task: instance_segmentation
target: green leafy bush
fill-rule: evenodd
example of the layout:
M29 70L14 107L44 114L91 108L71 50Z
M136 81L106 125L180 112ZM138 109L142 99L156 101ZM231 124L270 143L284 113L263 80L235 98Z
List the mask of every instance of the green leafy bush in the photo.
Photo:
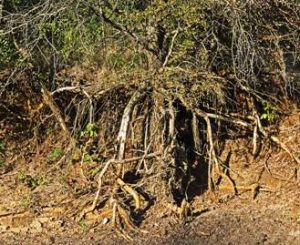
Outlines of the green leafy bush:
M60 159L64 154L64 153L61 149L57 148L55 148L48 156L48 161L50 162L54 162Z
M263 104L263 113L261 115L261 119L264 119L271 123L274 123L278 118L279 117L277 111L276 107L272 106L269 102L265 101Z

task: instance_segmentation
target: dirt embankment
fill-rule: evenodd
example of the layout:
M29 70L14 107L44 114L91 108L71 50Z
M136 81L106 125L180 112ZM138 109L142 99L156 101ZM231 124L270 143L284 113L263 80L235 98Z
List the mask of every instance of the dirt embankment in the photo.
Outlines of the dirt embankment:
M218 191L214 193L205 192L194 197L190 204L190 214L184 220L180 220L170 207L157 203L149 208L145 214L143 220L135 230L127 233L126 237L111 226L110 216L100 209L86 216L86 219L77 223L75 219L91 193L80 180L78 166L74 165L55 174L51 174L44 179L33 178L42 167L41 163L37 157L30 163L23 161L14 168L5 170L3 165L2 170L0 192L0 230L1 244L129 244L133 243L140 244L148 243L155 244L300 244L300 185L295 178L295 164L287 153L273 144L265 144L259 157L255 159L248 153L250 141L244 140L226 142L223 152L221 157L227 157L230 151L229 165L231 178L235 181L238 194L234 196L229 182L225 179L219 184ZM299 152L300 138L300 111L296 111L284 119L280 126L279 139L290 146L294 152ZM36 188L31 187L36 181Z

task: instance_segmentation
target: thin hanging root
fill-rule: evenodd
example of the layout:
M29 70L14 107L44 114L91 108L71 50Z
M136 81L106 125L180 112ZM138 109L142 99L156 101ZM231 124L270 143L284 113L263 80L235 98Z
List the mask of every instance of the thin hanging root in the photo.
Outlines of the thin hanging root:
M279 145L283 150L287 152L292 159L298 164L298 168L299 168L296 172L300 170L300 159L294 154L292 152L289 148L289 147L279 140L276 136L272 135L269 135L264 129L262 125L259 117L257 113L255 113L255 119L256 119L259 131L263 134L263 136L269 139ZM298 177L296 173L296 178L299 179L300 176L299 175Z
M216 155L214 147L211 125L210 120L208 116L205 116L204 118L207 124L207 135L209 143L209 159L210 157L209 164L210 164L209 169L212 172L209 172L209 189L212 190L213 190L214 186L213 181L213 175L212 170L216 169L215 173L221 177L226 179L232 187L233 193L237 195L237 191L234 183L233 180L220 169L220 165L221 165L217 156Z
M181 205L179 211L179 217L182 221L184 219L188 216L188 212L190 207L189 208L189 203L185 200L187 199L183 199L181 203Z
M176 117L173 106L173 101L170 100L168 101L169 117L170 115L169 120L169 141L168 143L174 144L175 134L175 121Z
M42 94L44 103L51 109L55 118L58 122L60 126L69 139L70 139L73 141L74 141L68 128L56 103L53 98L51 94L43 83L39 83L42 87Z
M209 192L213 192L215 188L212 174L213 173L213 169L212 158L213 157L209 156L208 172L208 188Z
M219 163L216 164L216 173L221 177L227 180L230 185L232 190L235 196L237 193L237 191L236 186L233 180L220 169L220 164L218 160L217 159L215 160Z
M132 188L128 185L120 178L118 178L117 181L118 184L121 188L132 196L135 202L135 209L137 210L141 208L141 198L139 194Z
M111 163L116 162L117 164L117 171L116 175L118 184L122 183L122 184L127 191L132 194L136 202L136 209L140 208L140 200L138 196L134 190L128 186L119 178L122 173L122 165L124 164L125 146L129 124L133 109L137 102L146 94L138 90L132 96L125 109L123 114L119 131L117 138L118 148L116 159L113 158L107 161L98 178L98 188L92 205L88 208L83 210L77 220L81 220L86 214L95 210L99 197L101 189L102 183L102 179L107 170ZM118 189L114 188L113 193Z
M252 128L252 125L249 123L239 119L226 116L212 113L207 113L203 111L198 109L192 110L191 108L182 97L183 96L178 96L178 98L186 108L191 110L192 111L198 116L204 118L205 120L211 118L215 119L220 120L244 127L245 128ZM257 130L259 130L262 134L265 137L277 144L290 155L290 156L298 165L298 174L300 174L300 159L292 153L290 149L275 136L271 135L268 134L264 129L261 124L260 119L257 112L255 110L255 117L246 117L249 119L253 120L257 125Z
M117 215L117 205L116 201L113 200L112 203L113 201L112 216L112 224L115 228L117 221L116 223Z
M130 100L126 106L124 111L123 114L119 131L117 138L118 147L117 152L116 160L118 161L116 176L117 176L115 188L114 186L112 196L116 193L118 189L116 185L120 185L122 189L126 191L130 194L131 194L135 201L136 209L140 209L140 198L138 193L130 187L127 185L125 183L121 178L121 176L125 173L121 173L124 171L123 170L124 161L121 161L124 159L125 153L125 149L127 134L131 117L135 106L140 99L144 96L144 93L143 93L138 90L132 96ZM124 211L123 213L122 213L124 217L123 218L125 223L127 222L128 224L128 220L124 215ZM118 210L114 210L114 212L112 213L114 213ZM121 210L120 208L119 211Z
M187 217L188 213L190 207L188 202L184 199L183 199L179 208L177 205L171 204L170 203L166 206L170 209L175 213L178 215L181 220L185 219Z
M141 100L144 95L144 93L143 93L138 90L132 96L130 100L126 106L124 111L123 114L120 127L117 138L118 150L116 158L119 161L123 159L125 154L125 147L128 129L132 113L136 104L137 104L139 100ZM118 163L118 167L116 175L120 177L122 173L122 163L120 163L119 165Z
M258 144L257 146L258 142L258 123L256 120L255 125L253 131L253 146L252 155L255 157L257 155L258 151Z
M113 207L112 208L112 225L116 232L121 236L127 240L132 241L133 239L121 228L117 225L117 224L121 222L121 218L119 214L119 210L118 206L117 201L113 199L112 202ZM118 219L119 221L119 222L117 221Z
M192 130L194 145L195 150L199 153L201 150L201 145L199 129L198 123L198 119L196 114L194 112L192 115Z
M253 199L255 199L259 192L262 191L271 191L265 188L261 188L261 186L257 183L254 184L245 186L235 186L236 190L239 191L251 191L251 195ZM231 190L232 188L232 186L229 186L223 185L219 187L219 190Z
M82 220L87 213L92 212L94 211L97 205L98 200L100 195L102 184L102 179L107 170L110 165L111 164L115 161L114 159L110 159L110 160L106 162L103 168L98 177L98 188L93 202L91 206L83 210L79 216L77 220L78 221Z
M133 158L123 159L122 161L118 161L114 159L111 159L104 163L104 166L101 171L98 177L98 186L97 191L95 197L91 206L83 210L79 216L77 220L80 221L87 213L92 212L95 210L100 195L102 184L102 180L104 175L107 171L110 165L114 163L119 163L121 162L126 163L133 162L139 160L143 159L141 158L148 159L153 158L161 155L161 153L159 152L155 152L149 154L145 156L131 157ZM128 192L129 194L133 196L133 197L136 202L136 207L141 207L140 202L141 204L141 198L144 202L145 201L143 197L140 195L133 189L125 183L122 179L118 178L117 180L117 184L118 184L122 187L123 185L124 190Z
M83 167L85 155L87 154L87 150L86 152L89 142L90 144L90 140L87 142L86 142L82 149L82 151L80 163L80 173L83 179L87 184L88 182L86 175L85 177L84 171L84 167Z

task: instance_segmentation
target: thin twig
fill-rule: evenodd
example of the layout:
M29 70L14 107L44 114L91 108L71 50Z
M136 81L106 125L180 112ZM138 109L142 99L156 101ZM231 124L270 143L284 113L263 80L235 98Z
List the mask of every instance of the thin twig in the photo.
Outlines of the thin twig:
M167 64L171 54L173 50L174 42L178 34L179 30L180 29L176 29L172 38L171 41L168 51L168 52L163 63L162 68L164 68Z

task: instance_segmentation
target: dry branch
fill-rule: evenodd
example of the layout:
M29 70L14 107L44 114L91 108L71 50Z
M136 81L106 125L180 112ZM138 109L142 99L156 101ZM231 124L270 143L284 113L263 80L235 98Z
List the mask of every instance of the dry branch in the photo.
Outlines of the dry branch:
M87 3L83 3L92 10L94 14L100 17L107 23L117 30L122 32L124 34L129 37L144 49L152 54L158 58L158 51L150 47L149 43L142 37L138 36L135 32L132 31L127 27L115 21L111 18L109 18L107 12L106 14L105 9L100 9L100 10L91 4Z

